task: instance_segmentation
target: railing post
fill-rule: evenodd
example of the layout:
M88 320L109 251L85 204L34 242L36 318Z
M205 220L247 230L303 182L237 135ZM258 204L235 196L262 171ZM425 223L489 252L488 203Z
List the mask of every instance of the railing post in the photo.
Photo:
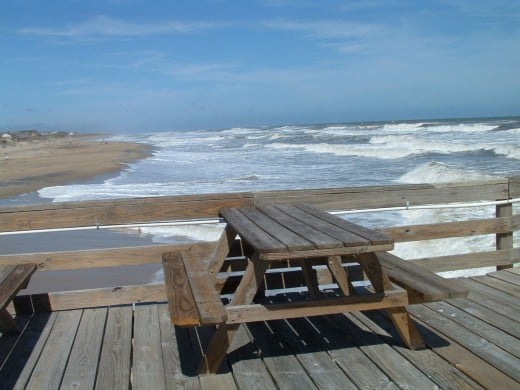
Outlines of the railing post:
M505 233L496 233L496 249L499 250L513 249L513 232L512 231ZM512 217L513 213L513 206L511 202L508 204L496 205L496 217ZM501 265L497 266L497 270L512 268L512 263L507 265Z

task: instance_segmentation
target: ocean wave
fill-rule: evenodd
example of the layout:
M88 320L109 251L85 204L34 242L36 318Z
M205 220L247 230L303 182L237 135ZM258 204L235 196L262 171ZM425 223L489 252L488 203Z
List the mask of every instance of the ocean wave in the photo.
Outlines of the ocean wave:
M486 145L475 145L459 143L424 140L411 136L399 136L389 135L372 137L369 144L360 143L338 144L321 143L315 144L301 144L273 143L265 146L268 148L279 150L299 150L312 153L323 154L333 154L337 156L355 156L382 159L398 159L416 155L422 155L431 153L442 154L448 154L484 150L490 150L495 151L500 154L511 154L516 152L516 148L512 146L510 151L507 147L489 147Z
M452 124L446 125L432 125L428 127L428 131L431 132L445 133L452 132L464 132L468 133L483 132L487 132L495 130L497 127L497 125L483 124Z
M461 254L494 249L495 239L491 236L480 236L476 237L441 239L415 242L401 243L396 244L393 253L405 259L412 259L424 257L425 252L430 257L456 253ZM400 177L397 182L409 184L463 182L467 181L492 179L497 177L482 172L465 169L436 162L430 162L418 166ZM495 211L494 206L485 206L483 207L460 207L456 209L448 209L408 210L399 212L400 225L414 225L428 223L436 223L492 217ZM456 274L446 273L451 278Z
M455 182L490 179L494 177L481 172L469 170L451 166L437 162L429 162L418 166L400 177L396 181L400 183L412 184L429 183L442 183Z
M253 174L249 175L248 175L240 177L236 177L228 179L230 181L257 181L261 179L262 178L258 175Z
M375 136L370 139L370 143L376 145L390 149L395 148L407 148L411 154L437 153L446 154L472 151L477 150L484 149L485 145L473 144L457 143L450 140L447 141L424 139L411 135L404 136L394 135L387 135L383 136Z
M509 158L516 159L520 160L520 147L519 145L509 144L502 144L504 145L499 145L491 147L490 147L486 150L491 150L497 154L503 155Z
M395 131L402 132L414 132L422 128L426 125L429 125L426 123L406 123L402 122L404 123L396 123L384 124L382 129L384 131L397 132Z

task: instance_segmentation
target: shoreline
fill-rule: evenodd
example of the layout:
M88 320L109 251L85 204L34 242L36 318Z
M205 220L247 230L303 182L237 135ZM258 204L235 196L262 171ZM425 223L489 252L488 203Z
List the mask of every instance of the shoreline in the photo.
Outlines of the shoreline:
M95 181L118 175L126 165L152 155L153 148L149 145L130 142L112 141L104 141L104 134L40 133L34 130L2 136L0 144L0 208L23 205L22 198L29 198L29 203L49 203L51 199L40 199L37 191L45 187ZM25 291L32 294L37 293L117 286L122 285L149 283L155 279L155 274L160 268L160 264L146 264L135 266L127 266L120 269L102 268L79 270L66 270L38 272L33 276ZM18 253L44 252L52 249L65 250L103 248L153 244L151 236L125 232L112 231L94 232L53 232L33 235L29 241L26 236L11 235L0 238L0 245L4 254Z
M124 165L132 163L151 155L152 147L148 145L130 142L100 140L103 135L79 134L56 137L43 135L35 139L21 140L0 146L0 199L6 199L33 192L45 187L57 185L63 185L117 172L123 169Z

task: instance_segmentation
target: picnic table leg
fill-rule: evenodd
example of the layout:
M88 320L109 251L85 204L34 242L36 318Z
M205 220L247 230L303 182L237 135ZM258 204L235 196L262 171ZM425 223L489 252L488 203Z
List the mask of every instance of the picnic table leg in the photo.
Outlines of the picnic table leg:
M400 336L403 341L410 349L415 350L421 349L425 348L425 344L414 322L410 317L409 313L406 311L405 307L395 307L386 309L390 316L394 325L397 329Z
M0 332L5 333L13 334L15 333L19 333L20 330L17 324L13 318L10 314L5 308L1 308L0 311Z
M372 285L375 291L379 293L384 291L393 289L393 285L392 283L382 268L378 258L374 253L364 253L357 256L360 264L362 268L366 274Z
M208 265L208 272L213 278L217 278L216 277L230 251L236 236L236 231L229 226L227 226L222 233L216 245L212 250L212 253L208 254L211 256L211 260Z
M334 279L345 296L350 296L355 294L355 290L348 276L348 271L342 266L341 256L328 256L327 261L327 265L329 269L332 274Z
M239 328L240 324L230 324L222 323L217 326L217 330L210 343L206 351L202 362L199 368L199 374L217 373L236 334ZM263 280L263 277L268 267L268 263L254 258L248 260L248 264L243 276L239 284L232 300L228 305L239 305L251 303Z
M320 292L318 284L317 275L308 259L303 259L299 261L302 271L303 277L308 289L309 298L314 299L318 296Z

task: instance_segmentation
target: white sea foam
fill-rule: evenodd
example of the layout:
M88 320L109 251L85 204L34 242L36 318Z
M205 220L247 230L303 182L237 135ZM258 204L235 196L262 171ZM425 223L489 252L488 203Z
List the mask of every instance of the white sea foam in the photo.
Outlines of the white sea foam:
M138 230L144 234L149 234L153 235L153 241L159 243L176 243L180 241L185 242L210 242L217 241L220 237L225 225L223 224L201 224L199 225L165 226L155 227L142 227L134 230Z
M384 124L383 129L386 132L416 132L417 130L422 128L425 124L426 123L391 123L389 124Z
M454 132L459 132L472 133L476 132L480 133L483 132L487 132L493 130L497 127L496 125L480 124L453 124L451 125L434 125L427 127L427 132L437 132L441 133Z
M296 149L312 153L323 153L332 154L338 156L355 156L382 159L398 159L410 156L430 153L447 154L489 149L488 145L480 144L476 145L450 142L444 142L423 140L413 136L404 136L388 135L371 137L370 144L331 144L327 143L307 144L272 143L265 147L280 150L292 150ZM497 150L497 152L506 151L505 147L503 150Z
M520 160L520 145L518 144L502 144L504 145L500 145L489 148L495 152L495 153L503 155L509 158L516 159Z
M408 151L407 155L430 153L437 153L446 154L464 152L483 149L487 146L483 144L467 144L450 141L446 142L439 140L435 141L427 139L423 139L412 135L401 136L397 135L388 135L384 136L373 136L369 143L379 145L388 149L405 149Z
M396 180L397 182L409 184L432 183L461 182L465 181L490 179L496 176L487 175L481 172L473 171L466 169L448 166L448 165L436 162L429 162L416 167Z

